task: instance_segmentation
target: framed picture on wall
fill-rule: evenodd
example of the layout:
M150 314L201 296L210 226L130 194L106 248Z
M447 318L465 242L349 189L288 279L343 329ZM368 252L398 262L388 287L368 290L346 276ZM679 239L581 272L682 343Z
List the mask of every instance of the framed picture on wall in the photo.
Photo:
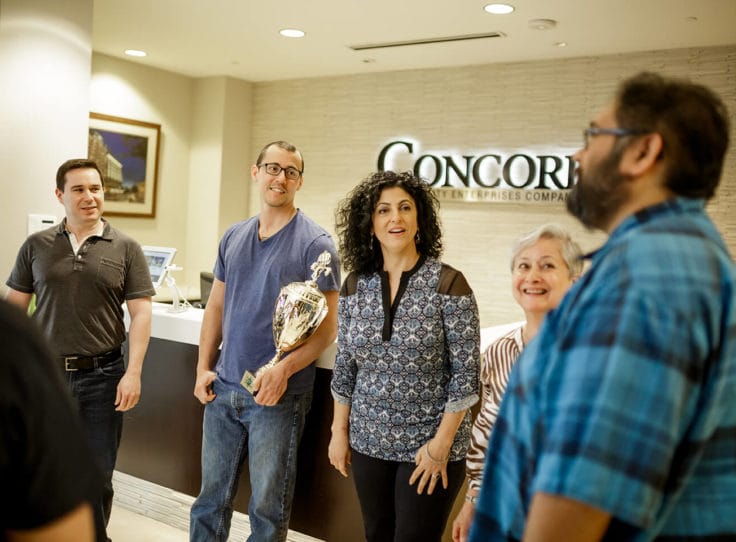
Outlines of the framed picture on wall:
M104 215L153 218L156 210L157 177L160 134L160 125L152 123L106 115L92 112L90 116L88 144L88 157L96 162L102 171L105 188Z

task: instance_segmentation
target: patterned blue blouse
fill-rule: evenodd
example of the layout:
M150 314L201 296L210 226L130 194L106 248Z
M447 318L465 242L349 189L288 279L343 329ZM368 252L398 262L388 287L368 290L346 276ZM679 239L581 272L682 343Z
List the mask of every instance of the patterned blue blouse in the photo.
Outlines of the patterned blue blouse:
M478 400L479 343L480 339L478 311L475 298L462 273L436 260L421 258L416 266L403 274L395 300L391 306L388 276L385 272L362 275L351 274L344 283L339 300L338 346L332 381L332 393L337 402L351 405L349 437L351 447L360 453L384 460L413 462L417 450L435 434L444 412L459 412L471 406ZM463 460L470 440L471 416L469 411L456 434L450 456L450 461Z

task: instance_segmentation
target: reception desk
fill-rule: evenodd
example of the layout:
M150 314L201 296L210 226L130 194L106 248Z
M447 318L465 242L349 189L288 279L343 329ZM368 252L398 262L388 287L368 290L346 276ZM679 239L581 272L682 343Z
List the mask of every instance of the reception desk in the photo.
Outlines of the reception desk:
M193 395L199 336L203 310L192 308L180 313L167 312L170 305L154 303L151 339L145 360L142 381L142 396L138 406L125 414L124 429L116 467L119 471L195 497L200 487L200 462L203 407ZM332 414L332 400L329 388L334 345L318 361L313 404L308 416L299 452L297 480L290 528L317 538L330 541L358 541L363 539L361 515L352 480L343 478L329 463L327 456ZM235 510L246 513L250 492L247 463L235 502Z

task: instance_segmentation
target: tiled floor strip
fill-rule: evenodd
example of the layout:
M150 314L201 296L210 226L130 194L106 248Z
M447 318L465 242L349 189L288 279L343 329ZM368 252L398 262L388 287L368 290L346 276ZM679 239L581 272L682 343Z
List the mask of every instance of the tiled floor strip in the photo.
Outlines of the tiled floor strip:
M194 498L190 496L115 470L113 477L115 492L114 500L115 504L136 513L153 519L188 532L189 526L189 511ZM241 541L246 539L250 533L248 515L236 511L233 515L230 534L230 541ZM287 538L288 542L321 542L319 539L291 530Z

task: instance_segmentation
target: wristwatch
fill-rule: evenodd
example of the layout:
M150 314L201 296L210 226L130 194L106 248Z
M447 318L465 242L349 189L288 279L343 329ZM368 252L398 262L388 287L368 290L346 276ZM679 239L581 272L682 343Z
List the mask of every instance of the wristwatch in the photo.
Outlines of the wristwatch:
M478 496L476 495L466 494L465 496L465 500L473 505L476 505L478 498Z

